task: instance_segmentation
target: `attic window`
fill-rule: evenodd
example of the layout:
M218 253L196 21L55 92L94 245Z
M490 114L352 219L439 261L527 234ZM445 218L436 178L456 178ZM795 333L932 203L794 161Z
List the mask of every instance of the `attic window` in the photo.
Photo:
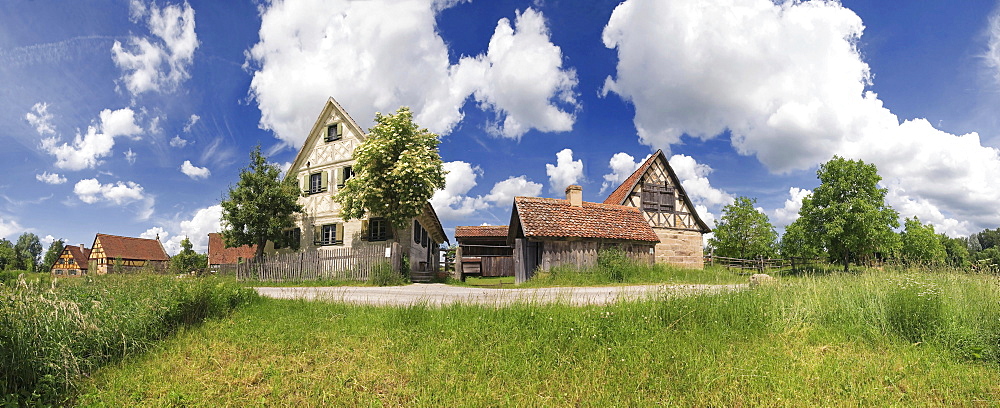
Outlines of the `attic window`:
M338 122L327 126L327 129L325 137L325 141L329 142L341 139L343 134L343 124Z
M643 183L641 196L642 206L642 210L646 212L661 213L673 213L675 210L675 204L676 200L675 193L675 188L665 183Z

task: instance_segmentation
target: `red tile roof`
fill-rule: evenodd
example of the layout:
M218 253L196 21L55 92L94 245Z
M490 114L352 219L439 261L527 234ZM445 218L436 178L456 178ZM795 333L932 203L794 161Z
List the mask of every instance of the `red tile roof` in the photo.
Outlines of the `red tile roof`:
M154 261L166 261L170 259L166 253L161 243L155 239L150 239L127 237L103 234L97 234L94 242L100 241L102 247L105 255L108 259L120 258L124 259Z
M65 247L65 250L69 251L79 268L80 269L88 269L88 259L92 250L86 248L82 246L69 245Z
M256 254L256 245L251 246L245 245L233 248L226 248L222 233L208 233L209 240L208 249L208 261L210 265L233 264L237 264L240 258L247 259L253 258Z
M625 206L583 202L581 207L572 207L568 200L531 197L514 197L514 208L525 236L529 237L576 238L591 238L659 242L659 239L637 208Z
M662 150L659 150L652 155L628 178L615 190L611 194L603 203L608 204L620 205L624 204L630 193L641 180L642 175L645 173L654 161L657 156L663 155Z
M507 237L509 228L506 224L502 226L459 226L455 227L455 238L478 237Z

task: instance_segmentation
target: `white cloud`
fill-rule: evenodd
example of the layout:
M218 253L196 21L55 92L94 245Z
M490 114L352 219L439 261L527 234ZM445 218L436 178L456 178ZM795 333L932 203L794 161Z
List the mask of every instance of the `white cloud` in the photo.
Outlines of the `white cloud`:
M26 120L34 127L39 135L55 135L55 129L51 122L54 116L48 112L48 103L40 102L33 105L32 112L28 112L25 116Z
M135 152L134 153L130 147L129 150L123 153L126 159L126 161L130 164L134 164L138 155Z
M181 172L193 179L197 179L200 178L204 179L210 176L211 172L205 167L198 167L193 165L189 160L185 160L180 168Z
M773 215L772 220L778 228L789 225L799 217L799 212L801 208L803 199L812 193L811 190L792 187L789 190L789 198L784 203L784 208L775 209Z
M195 30L194 11L186 1L183 5L171 5L161 8L154 2L147 5L140 1L131 1L131 13L133 20L140 20L147 17L146 24L153 37L130 37L126 48L117 40L112 47L112 56L115 63L123 72L122 80L131 94L136 95L149 91L171 91L190 76L188 70L193 61L194 53L199 44Z
M616 188L641 166L644 160L636 161L634 157L624 152L614 154L609 162L610 173L603 176L604 181L599 194L603 194L606 190Z
M168 254L175 255L181 250L181 241L186 237L190 240L193 250L199 253L206 253L208 241L207 233L222 231L221 223L222 209L221 205L214 205L194 211L190 219L185 220L173 224L166 228L159 226L151 228L139 236L143 238L153 238L158 234Z
M152 118L148 126L148 132L154 134L160 134L164 131L160 125L161 117L157 116ZM144 109L143 112L144 114Z
M178 135L176 136L170 140L169 145L172 147L176 147L178 148L186 146L188 143L188 141L182 138Z
M696 205L699 204L713 208L717 208L732 203L734 199L730 194L720 189L714 188L709 181L708 176L713 170L710 166L699 163L692 157L684 155L674 155L669 160L669 164L680 180L685 191Z
M200 118L201 117L195 114L192 114L183 128L184 133L190 133L193 126L199 122Z
M473 94L483 109L492 110L503 123L495 129L507 136L515 137L532 128L544 131L570 130L574 117L556 106L576 106L572 90L576 83L575 72L562 68L561 50L550 43L542 14L529 9L518 15L513 30L508 20L501 19L486 55L461 58L458 64L450 65L448 48L436 30L437 13L460 2L421 0L386 1L305 0L293 2L273 2L261 7L260 41L247 52L247 66L253 69L251 92L261 112L260 128L274 131L279 139L293 146L300 146L315 119L316 112L328 96L335 96L364 128L370 125L377 111L388 113L403 105L413 108L416 122L439 134L448 134L464 116L462 108Z
M5 238L10 237L15 234L24 232L26 230L15 220L11 219L0 216L0 238Z
M77 134L72 144L65 143L59 144L60 140L54 136L42 140L41 147L50 154L55 156L57 160L55 166L63 169L78 170L96 167L104 162L100 159L111 154L112 149L115 143L114 138L122 136L136 136L143 130L135 123L135 114L129 107L116 110L105 109L99 115L100 123L89 126L85 135Z
M535 197L540 195L542 190L542 184L527 180L526 176L511 177L495 184L490 193L484 197L484 199L498 206L508 206L512 205L514 197L519 196Z
M143 186L131 181L102 184L96 179L83 179L76 183L73 190L80 200L88 204L105 203L131 207L135 212L138 220L148 220L152 215L154 210L155 198L145 192Z
M556 194L564 193L567 186L575 184L583 177L583 164L582 160L573 160L573 150L566 148L556 154L557 160L556 165L546 164L546 173L549 177L550 191Z
M139 235L139 238L150 239L160 239L161 241L167 238L169 234L164 228L160 227L152 227Z
M767 0L686 0L670 1L630 0L617 7L604 31L605 46L617 49L619 59L616 78L605 81L605 92L613 92L636 105L634 123L643 144L666 149L684 134L707 139L730 129L733 146L742 154L753 155L774 173L810 168L837 155L876 164L886 185L898 186L898 203L920 203L942 214L941 223L949 219L965 219L978 229L1000 224L1000 214L994 204L1000 200L1000 185L993 181L1000 172L1000 150L982 145L978 134L954 135L936 129L925 119L902 120L885 108L877 95L864 89L873 82L871 72L857 48L864 26L859 16L834 1L774 2ZM960 228L954 225L935 225L938 229Z
M52 173L44 172L41 174L36 174L35 178L39 181L49 184L56 185L66 183L67 179L57 173Z
M46 246L48 246L52 244L56 239L56 238L51 235L47 235L44 237L40 238L40 242Z
M525 176L511 177L495 184L488 195L472 197L467 193L478 184L476 180L482 173L482 169L465 162L455 161L442 164L447 172L445 189L436 191L430 201L439 217L445 220L456 220L470 215L477 211L495 207L504 207L510 205L514 196L537 196L541 191L543 185L527 180Z

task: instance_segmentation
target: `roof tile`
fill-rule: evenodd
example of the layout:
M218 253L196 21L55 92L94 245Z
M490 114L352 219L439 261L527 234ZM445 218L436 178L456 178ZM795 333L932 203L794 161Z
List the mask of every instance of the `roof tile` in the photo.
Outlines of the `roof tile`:
M617 205L583 202L581 207L573 207L567 200L535 197L515 197L515 210L518 214L525 236L530 237L562 237L593 238L659 242L659 239L637 208Z

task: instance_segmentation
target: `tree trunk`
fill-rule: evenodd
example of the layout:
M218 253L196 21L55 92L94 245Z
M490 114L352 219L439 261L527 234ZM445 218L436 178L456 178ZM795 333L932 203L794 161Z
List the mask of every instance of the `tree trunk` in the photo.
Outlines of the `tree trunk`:
M844 269L844 273L848 273L849 271L849 251L845 251L844 254L843 259Z
M262 239L258 239L257 247L255 253L254 259L257 260L261 259L263 255L264 248L266 244L266 239L260 238Z

